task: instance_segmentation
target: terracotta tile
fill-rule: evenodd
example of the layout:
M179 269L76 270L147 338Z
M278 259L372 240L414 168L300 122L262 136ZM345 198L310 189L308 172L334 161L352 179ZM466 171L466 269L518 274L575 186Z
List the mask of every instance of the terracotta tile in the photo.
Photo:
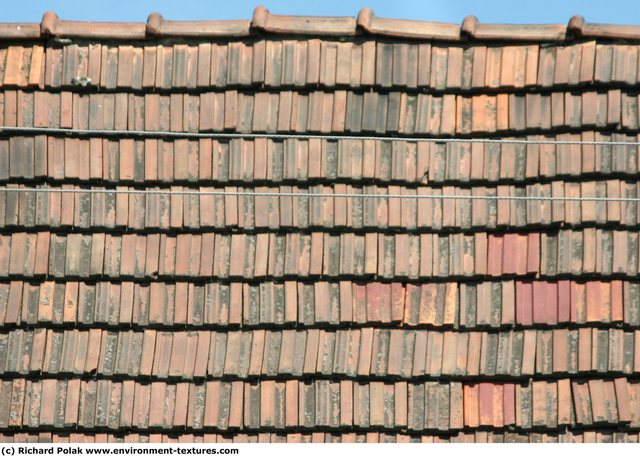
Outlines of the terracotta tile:
M626 422L630 421L631 417L629 395L629 388L627 380L624 378L618 378L614 380L615 394L617 398L617 411L618 419L622 422Z
M377 406L384 406L384 384L379 382L373 382L369 384L370 394L370 401L372 406L370 412L370 418L369 418L371 426L384 426L384 409Z
M592 410L593 420L594 423L598 423L607 422L607 415L605 403L605 397L604 382L601 380L590 380L588 383L588 393ZM589 422L591 421L585 418Z
M599 232L594 228L585 228L582 232L584 245L591 248L583 249L583 271L591 273L595 272L596 268L600 268L600 265L596 265L596 258L600 258L597 255L601 255L599 243L601 242L601 232Z
M57 382L53 379L48 379L41 382L42 387L41 394L41 398L50 399L54 399L55 395ZM53 425L54 417L54 412L53 408L46 408L40 408L39 425Z
M524 274L526 271L526 267L522 265L522 260L526 259L525 255L521 255L526 253L526 237L515 234L505 234L503 242L503 255L502 264L503 272L507 274ZM523 253L519 255L515 253Z
M36 237L35 250L31 245L30 252L35 256L34 260L33 273L35 275L46 275L48 272L48 264L47 259L49 251L50 241L50 234L47 232L39 232Z
M0 271L3 275L7 275L9 271L10 262L11 254L11 235L4 235L0 237Z
M475 285L471 299L467 302L466 320L474 325L477 323L478 325L485 326L490 325L492 320L492 283L486 282ZM470 309L471 302L475 305L475 309Z
M11 236L11 245L10 256L8 260L8 272L12 275L18 275L29 274L25 271L26 263L28 262L26 253L28 240L28 235L25 233L17 233Z
M17 91L7 90L4 95L4 101L5 105L3 114L5 125L10 126L17 126L17 111L18 95Z
M471 128L473 132L483 132L489 130L489 120L487 114L487 110L488 102L489 98L485 95L481 95L472 98L472 111Z
M525 66L522 61L522 60L526 53L526 48L518 46L509 46L502 49L502 57L500 79L500 85L508 87L522 87L524 80L524 74Z
M627 354L625 358L625 346L629 351L633 345L632 340L632 334L626 334L622 331L618 329L614 330L610 331L608 344L609 348L608 360L609 370L618 372L625 371L630 371L632 363L631 358L631 354ZM626 340L626 346L625 343L625 338Z
M391 318L391 295L391 290L388 285L377 283L372 283L367 285L367 320L371 322L390 322Z
M586 328L582 328L578 330L578 371L590 371L592 363L591 360L592 342L591 333L591 329Z
M586 321L589 322L600 321L602 310L602 303L601 303L603 283L592 281L586 282Z
M607 371L609 366L608 355L609 355L607 350L609 337L607 330L598 330L594 329L592 333L592 349L591 360L592 364L591 369L595 371L602 372Z
M541 381L532 383L532 426L552 426L547 421L547 409L545 406L547 403L547 392L550 386L547 382Z
M503 256L503 237L494 235L488 237L487 269L487 274L494 276L498 276L502 274L503 268L502 262Z
M624 312L623 309L623 285L621 281L612 281L611 284L611 322L617 322L622 321Z
M5 71L3 83L6 86L22 86L26 85L26 76L27 76L23 70L24 66L24 60L28 57L27 48L20 46L9 46L7 50L5 66Z
M546 296L545 300L546 316L546 322L550 325L554 325L558 323L558 311L559 313L558 304L559 293L558 290L558 283L553 282L549 282L546 286Z
M480 390L479 385L464 385L464 424L468 427L476 427L481 426L479 392Z
M567 280L563 280L558 282L558 322L571 322L571 282Z
M480 369L481 374L491 375L495 374L497 369L497 356L499 348L499 338L497 334L487 333L483 333L481 340Z
M553 367L553 350L552 352L553 345L553 341L552 339L553 335L551 331L537 331L536 352L536 372L547 374L551 374Z
M199 45L198 70L198 85L206 87L210 84L215 87L226 84L227 64L227 46L221 45L204 43Z
M44 84L44 78L45 62L44 57L45 55L43 46L35 45L32 48L31 59L31 63L28 75L28 79L27 83L31 86L37 86L42 88Z

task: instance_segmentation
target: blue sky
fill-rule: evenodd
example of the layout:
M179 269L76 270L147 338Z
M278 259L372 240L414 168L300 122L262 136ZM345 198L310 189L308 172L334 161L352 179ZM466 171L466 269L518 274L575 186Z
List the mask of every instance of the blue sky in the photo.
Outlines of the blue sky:
M364 6L371 7L378 16L441 21L460 23L466 15L475 14L482 22L509 23L566 23L573 14L581 14L589 22L628 24L640 24L640 11L637 0L442 0L394 0L390 1L374 0L325 0L305 1L263 0L263 4L274 14L338 15L356 16L359 9ZM18 8L2 8L2 22L39 22L44 11L53 10L63 19L115 21L145 21L149 12L158 11L167 19L186 20L227 19L250 18L254 7L261 1L237 0L66 0L27 0L22 2L11 2L11 6L20 4Z

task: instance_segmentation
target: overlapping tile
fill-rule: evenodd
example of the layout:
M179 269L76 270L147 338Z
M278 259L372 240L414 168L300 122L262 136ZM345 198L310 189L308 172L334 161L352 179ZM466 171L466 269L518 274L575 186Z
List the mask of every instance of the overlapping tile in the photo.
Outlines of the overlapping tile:
M153 13L146 24L78 23L47 13L41 25L0 25L0 125L13 128L0 138L0 418L3 442L638 442L640 324L638 214L638 173L637 27L590 24L577 16L565 25L517 27L482 23L470 16L460 25L379 18L365 8L356 19L275 16L260 6L251 21L173 22ZM449 138L500 140L451 142Z
M87 380L4 381L3 388L12 390L10 408L22 402L25 407L0 419L8 425L20 425L29 430L46 424L54 428L64 428L71 425L87 431L99 428L115 429L126 426L136 430L254 430L264 428L280 430L325 428L338 430L345 426L358 430L406 429L415 432L489 428L495 431L507 426L524 431L535 429L555 430L566 425L582 426L626 423L635 428L638 423L636 401L638 384L619 377L615 380L591 380L587 382L563 380L549 381L531 381L525 384L495 383L380 382L356 383L349 381L316 380L312 381L262 381L249 383L240 381L208 381L202 384L170 384L160 381L142 384L133 381ZM181 389L189 399L189 408L173 408L174 402L158 401L165 398L175 399ZM62 404L52 412L42 405L42 396L52 397ZM573 401L575 408L566 415L561 400ZM347 406L353 410L352 416L341 415L339 409ZM288 394L292 389L298 401L287 402ZM619 398L629 398L632 405L621 405ZM133 392L133 404L122 399ZM56 394L65 391L66 396Z
M336 42L322 37L294 39L290 36L283 39L268 39L257 37L245 42L226 41L213 43L201 39L187 44L156 44L72 43L44 53L41 45L9 45L0 50L2 87L74 87L80 85L85 77L89 87L112 89L190 89L216 87L314 87L318 85L328 88L367 87L419 89L442 91L510 90L527 88L572 87L579 88L586 84L603 85L615 83L631 87L637 83L637 44L600 43L592 40L563 44L516 44L494 47L481 43L471 45L418 43L409 41L389 42L374 40ZM162 27L170 27L174 21L164 21Z
M148 376L159 380L240 379L317 376L321 378L360 379L371 376L376 379L436 379L481 380L488 376L497 376L503 379L533 376L568 376L573 379L591 373L630 375L640 372L639 357L635 348L639 347L637 330L582 328L577 329L519 330L490 332L472 331L407 330L383 328L284 330L230 330L226 332L203 330L64 330L60 329L14 330L0 334L0 346L5 349L0 375L75 375L86 377L94 374L102 378Z
M449 435L435 434L416 434L385 432L299 432L283 433L279 432L251 433L240 432L232 435L228 433L221 434L213 433L182 433L178 434L146 433L115 434L111 433L19 433L11 435L1 435L0 439L6 442L29 443L132 443L140 442L147 443L290 443L311 443L315 442L336 443L484 443L593 443L597 442L616 443L637 443L638 435L634 432L584 432L540 433L478 431L474 432L455 432Z
M319 277L336 280L339 276L383 279L404 278L417 279L421 278L526 276L539 275L546 277L592 275L609 278L614 277L634 278L638 270L638 233L631 231L593 228L580 230L562 229L544 233L516 234L487 233L453 234L432 233L410 234L355 233L209 234L140 234L16 232L0 236L5 253L0 264L0 276L11 278L21 278L48 275L54 278L148 278L187 277L208 278L296 278ZM508 255L512 248L521 250L523 258L513 263ZM460 262L457 253L466 251L475 261ZM410 259L404 259L402 248L414 253Z
M428 143L399 140L375 141L371 139L235 139L228 141L205 138L200 140L64 138L43 135L29 136L16 135L8 139L0 139L0 161L4 166L0 173L0 181L13 183L45 179L50 182L102 183L109 186L116 184L159 184L244 185L251 183L266 185L277 183L304 184L362 183L384 185L389 183L411 187L440 187L447 184L468 186L491 187L500 184L548 184L554 180L576 181L632 179L637 170L638 135L586 131L579 134L563 134L547 136L533 135L499 138L513 143ZM598 144L517 144L518 141L543 142L547 141L594 142Z
M394 90L387 93L373 93L367 97L353 90L339 90L334 92L314 91L307 93L298 91L246 92L227 90L222 94L213 93L157 94L93 94L65 92L27 92L19 90L5 90L4 119L7 127L35 127L141 131L152 132L165 131L186 132L235 130L239 132L306 133L394 134L403 136L430 135L446 137L482 133L521 133L569 130L579 134L580 128L593 127L603 130L622 127L626 131L637 132L638 116L632 110L637 104L637 94L613 88L600 93L592 89L579 93L557 91L545 94L452 94L410 93ZM265 120L265 109L270 113Z

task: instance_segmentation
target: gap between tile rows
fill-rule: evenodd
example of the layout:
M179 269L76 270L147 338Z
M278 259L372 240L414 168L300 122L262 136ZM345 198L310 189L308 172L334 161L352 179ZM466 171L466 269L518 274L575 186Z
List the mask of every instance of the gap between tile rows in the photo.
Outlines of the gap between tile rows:
M502 385L511 384L525 387L535 382L543 382L552 383L566 380L579 384L583 384L593 380L610 381L623 378L629 382L635 383L640 381L640 373L583 371L574 373L568 372L541 373L514 375L502 374L489 375L485 374L471 375L446 374L436 375L423 374L406 376L394 374L378 375L374 374L364 375L352 375L340 373L325 374L321 373L310 374L304 373L300 375L287 373L238 375L232 374L193 376L172 375L168 376L140 374L135 375L119 373L113 374L100 373L95 370L82 373L67 371L53 372L42 370L25 373L15 372L0 374L0 383L10 381L23 380L38 383L44 380L68 381L75 380L90 382L108 381L119 382L131 381L144 385L159 383L171 386L182 384L197 386L203 386L210 382L215 381L227 383L240 382L254 385L270 381L278 382L297 381L306 385L324 381L333 382L349 381L359 385L381 384L389 385L404 383L415 386L426 383L475 385L486 383Z

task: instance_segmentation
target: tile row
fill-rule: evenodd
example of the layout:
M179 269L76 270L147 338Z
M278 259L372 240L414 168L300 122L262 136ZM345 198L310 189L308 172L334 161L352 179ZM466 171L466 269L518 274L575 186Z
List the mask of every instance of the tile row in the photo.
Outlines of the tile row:
M207 138L197 140L119 139L56 137L41 135L0 138L0 181L15 181L45 179L52 182L64 181L73 182L84 181L125 184L138 183L214 184L279 183L345 183L356 182L424 185L431 183L499 183L524 182L528 184L557 177L583 178L602 175L635 176L638 171L638 145L623 143L640 141L638 135L610 134L584 132L580 134L562 134L551 136L532 135L504 140L603 142L597 145L583 144L445 143L368 140L283 139L279 140L260 138L252 140L234 139L223 141Z
M566 430L562 432L544 433L530 432L526 433L481 431L469 432L454 432L450 434L416 434L385 432L346 432L256 433L227 432L223 434L208 433L204 434L185 433L155 434L133 433L53 433L47 432L33 433L21 432L0 434L0 443L186 443L221 443L225 444L236 443L638 443L639 433L630 431L587 431L583 430L577 431Z
M136 430L219 430L356 429L401 429L419 432L457 430L482 427L500 428L511 426L521 430L550 429L567 426L590 426L594 424L628 425L634 428L640 426L640 383L620 378L609 380L570 381L566 379L554 381L530 381L524 384L488 383L471 384L426 382L417 384L402 382L391 383L375 382L363 384L350 381L263 381L254 383L210 381L202 384L153 382L143 384L130 381L88 380L9 380L0 382L0 428L23 427L27 428L44 427L89 430L97 428L116 430L123 428Z
M33 276L48 275L56 278L71 277L217 277L224 278L299 277L320 276L327 277L376 275L383 278L475 275L532 274L540 271L541 260L554 265L557 254L550 251L549 246L556 246L567 238L562 231L554 235L526 234L489 235L485 233L446 235L429 234L415 235L404 234L394 235L345 233L338 235L317 232L309 234L292 233L228 234L182 234L175 236L160 234L141 235L131 234L115 235L100 233L89 234L73 233L66 235L44 232L35 233L17 232L0 236L0 276ZM510 255L513 248L528 254L517 259ZM592 229L602 239L604 233L613 237L612 232ZM618 232L625 236L635 237L637 248L637 232ZM620 273L632 274L625 264ZM571 243L573 232L567 231Z
M466 46L379 42L372 40L361 42L342 42L319 40L259 40L250 42L210 43L145 46L94 44L72 44L59 47L27 46L9 46L0 50L0 81L4 87L18 86L65 87L84 84L103 89L127 88L136 89L186 89L237 86L297 86L353 87L364 86L426 88L437 90L480 90L500 88L524 88L609 83L635 85L639 80L638 45L612 44L598 44L594 41L561 46L520 45L502 46Z
M155 232L179 231L227 231L232 228L253 231L331 230L404 232L467 231L492 230L509 227L521 229L597 227L615 226L619 228L638 227L640 223L640 183L609 179L605 181L564 182L557 181L527 185L507 185L468 187L453 186L408 188L397 186L354 186L346 184L320 185L305 187L290 186L266 187L184 187L180 186L139 188L123 186L105 188L100 186L8 184L0 187L0 228L47 228L102 229L108 232L125 228L136 232L150 229Z
M547 233L467 234L431 234L328 233L188 234L169 235L161 234L139 235L135 234L75 233L64 234L16 232L0 235L0 277L49 276L56 278L95 277L122 278L158 278L208 277L229 278L352 277L405 278L414 279L427 278L528 275L609 275L636 277L638 270L639 245L637 231L629 231L588 228L582 230L559 230Z
M395 324L407 327L490 328L544 326L561 324L592 325L622 324L632 328L640 327L640 283L625 281L505 281L460 283L452 282L416 284L395 282L389 283L369 282L365 284L347 281L306 283L293 281L250 283L237 282L196 284L184 282L170 283L96 282L32 282L14 281L0 283L0 324L11 326L28 326L37 325L54 328L59 326L146 327L252 327L297 326L312 327Z
M585 92L577 94L567 92L484 95L466 96L421 94L338 91L301 93L292 91L243 93L235 91L195 94L100 94L6 91L0 94L0 100L4 105L0 123L5 126L159 132L164 131L187 132L219 132L223 131L288 133L382 133L406 135L440 135L445 136L502 132L547 131L552 129L575 130L618 127L630 130L638 130L638 95L613 89L603 92Z
M97 329L85 330L16 330L0 333L0 375L54 375L120 377L147 377L178 380L315 377L335 379L373 377L412 380L428 378L485 379L492 376L515 377L550 375L628 375L640 373L640 332L593 328L488 332L464 332L375 328L343 330L266 330L216 332L210 331L110 331Z

